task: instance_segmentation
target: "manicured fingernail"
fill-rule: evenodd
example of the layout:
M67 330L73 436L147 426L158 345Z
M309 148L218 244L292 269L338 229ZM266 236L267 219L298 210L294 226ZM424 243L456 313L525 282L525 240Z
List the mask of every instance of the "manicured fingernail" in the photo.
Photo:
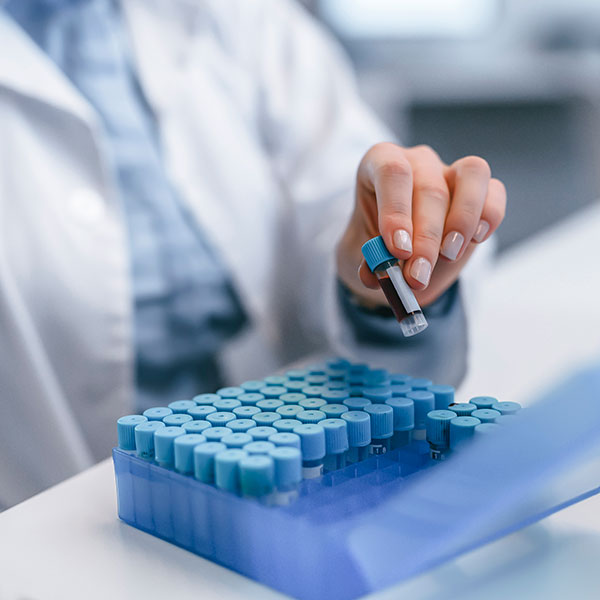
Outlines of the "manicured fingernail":
M395 247L399 250L410 252L412 252L412 244L411 239L409 233L405 230L399 229L394 232L393 237L393 242Z
M450 260L455 260L460 252L464 242L464 236L458 232L452 231L445 236L440 252L444 256Z
M428 285L431 274L432 269L431 264L427 259L423 258L418 258L413 262L411 266L410 271L411 276L425 286Z
M489 223L483 220L482 219L479 223L473 238L476 242L480 242L484 239L488 232L490 227Z

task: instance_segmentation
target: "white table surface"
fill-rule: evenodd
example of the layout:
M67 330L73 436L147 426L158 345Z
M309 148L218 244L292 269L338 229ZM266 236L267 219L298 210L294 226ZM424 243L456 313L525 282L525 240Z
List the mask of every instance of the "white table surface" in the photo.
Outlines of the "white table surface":
M279 599L282 595L195 555L128 526L117 520L114 478L111 461L105 462L1 514L0 519L0 600L67 600L74 598L123 600L164 598L191 599ZM481 292L480 309L473 316L473 355L470 374L458 394L464 398L487 391L505 399L525 401L600 354L600 278L598 240L600 236L600 205L506 254ZM521 531L487 545L402 584L372 596L379 600L403 597L415 599L529 599L600 598L600 497L596 496L571 507ZM557 315L563 315L567 329L557 324Z

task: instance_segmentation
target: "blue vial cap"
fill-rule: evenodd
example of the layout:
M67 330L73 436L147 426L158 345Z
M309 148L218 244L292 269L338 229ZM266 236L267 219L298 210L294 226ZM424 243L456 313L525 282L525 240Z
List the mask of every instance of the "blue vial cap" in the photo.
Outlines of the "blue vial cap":
M309 385L303 380L286 380L285 386L288 392L300 392L303 388Z
M193 400L197 405L204 406L212 405L214 401L219 400L221 397L216 394L210 393L204 393L206 394L201 394L194 397Z
M328 377L325 375L308 375L305 379L306 383L311 386L322 386L326 383L328 382Z
M305 409L301 406L293 404L285 405L278 408L274 411L279 414L285 419L294 419L297 413L301 412Z
M271 426L276 421L282 418L282 415L276 412L263 412L255 414L251 418L256 422L258 426Z
M312 424L317 423L322 420L326 418L325 413L319 410L304 410L296 414L296 419L306 424Z
M232 412L234 408L240 407L242 404L239 400L232 398L221 398L213 403L213 407L217 409L217 411L226 412Z
M186 414L189 409L198 405L192 400L180 400L172 402L167 406L176 414Z
M503 415L513 415L520 411L522 407L519 403L508 401L504 401L502 402L497 402L491 407L495 410L499 412Z
M310 385L312 386L307 386L302 389L302 393L305 394L309 398L320 398L323 393L328 389L323 386L314 386Z
M278 431L275 428L270 426L257 426L246 431L250 435L251 435L254 441L267 441L269 437Z
M412 376L405 374L390 374L390 380L392 385L403 385L410 384L413 378Z
M187 422L192 421L193 417L188 414L176 413L178 414L174 414L168 415L163 418L163 423L164 422L166 426L181 426Z
M147 421L136 426L134 432L135 444L137 455L143 458L150 459L154 458L154 434L157 429L165 427L165 424L161 421Z
M498 424L490 422L486 422L488 423L483 423L476 425L475 430L475 435L478 436L481 434L485 434L486 435L497 431L501 428Z
M251 429L256 427L256 422L251 419L236 419L236 420L228 422L227 425L228 428L237 433L247 433Z
M348 407L352 411L363 410L367 406L371 404L371 402L369 399L362 397L351 397L343 401L343 404Z
M227 425L227 423L236 419L236 415L232 412L221 411L217 411L206 416L206 420L214 427L222 427Z
M475 405L479 409L488 409L492 408L493 404L497 403L498 399L494 397L488 396L478 396L470 399L468 403Z
M390 388L392 393L392 397L406 397L406 395L412 391L411 386L406 384L394 384L390 386Z
M223 443L229 448L243 448L247 444L252 443L253 439L250 435L246 433L239 433L232 433L221 438L221 443Z
M347 369L335 368L328 368L326 371L326 377L328 382L337 381L343 381L348 372Z
M354 385L349 388L350 397L362 397L362 393L363 387L361 386L354 386Z
M350 411L343 414L341 418L346 421L348 429L348 437L350 447L362 447L368 445L371 441L371 434L370 415L363 411Z
M329 388L321 394L321 398L329 403L340 403L344 400L350 397L349 390L333 390Z
M276 446L287 446L296 448L300 450L301 446L300 437L296 434L292 432L279 432L270 436L268 441L272 443Z
M118 443L119 448L132 451L136 449L135 434L135 428L142 423L148 422L147 417L140 415L127 415L129 416L124 416L118 419L117 423Z
M256 406L239 406L232 409L232 413L236 415L237 418L242 419L250 419L254 415L261 412L260 408Z
M445 448L449 447L449 438L450 424L453 419L457 418L454 412L447 410L440 409L431 411L427 414L426 434L426 438L428 442L439 447Z
M173 413L172 409L165 407L153 407L155 408L150 408L144 411L143 414L148 420L153 421L161 421L164 417Z
M363 381L365 387L378 387L386 385L390 382L388 370L384 369L374 369L368 371L363 374Z
M207 429L203 432L203 434L209 442L220 442L223 437L232 433L232 430L227 427L211 427Z
M392 407L386 404L372 404L364 408L365 413L369 414L371 421L371 439L384 439L392 436L394 431L393 427L394 423L394 420Z
M287 393L280 396L279 398L284 404L288 405L292 405L297 404L302 400L308 399L306 395L302 393Z
M194 463L194 474L195 478L205 483L214 483L215 477L214 462L215 464L215 456L227 449L226 445L219 442L207 442L194 447L193 453Z
M343 404L337 404L327 404L323 406L319 409L326 414L327 418L339 418L343 413L348 412L349 408Z
M346 378L346 383L351 386L363 386L364 384L364 379L366 375L366 373L358 373L354 374L350 373Z
M240 387L244 389L245 392L257 392L266 385L263 380L250 380L241 384Z
M364 387L363 390L363 397L367 398L373 403L383 404L388 399L392 398L392 392L391 388L385 387Z
M193 420L186 423L185 422L182 426L186 433L201 433L212 426L206 420Z
M234 493L238 493L240 488L240 471L239 466L242 459L247 457L247 453L241 449L227 449L216 454L214 459L215 483L218 488Z
M255 392L247 393L239 395L236 399L241 402L242 406L256 406L257 402L265 399L265 395Z
M266 386L260 389L260 393L264 395L266 399L279 399L280 396L288 393L288 388L281 386L276 386Z
M339 369L348 370L352 364L349 360L341 356L336 357L332 357L326 361L326 367L333 369Z
M421 430L426 429L427 413L435 409L435 401L433 393L428 391L421 390L419 391L415 391L408 393L406 397L414 401L414 406L415 430Z
M174 440L174 462L175 470L184 474L189 474L194 472L194 457L193 452L195 447L199 444L206 442L206 438L200 434L195 434L185 434L178 437Z
M327 402L320 398L307 398L300 401L299 406L306 410L319 410L323 406L327 404Z
M412 387L413 391L423 391L428 390L433 383L431 380L424 378L413 378L410 383L411 387Z
M307 368L309 372L309 375L325 375L327 367L327 365L320 363L316 364L310 365Z
M301 442L301 448L303 460L306 461L318 460L324 458L326 452L325 441L325 433L323 427L317 424L304 424L294 428L294 433L300 436Z
M207 415L218 411L214 406L210 405L197 405L194 407L189 409L188 413L193 419L198 420L205 420Z
M256 407L262 411L269 412L275 412L277 408L278 408L284 405L284 402L279 399L265 399L257 402Z
M361 250L369 269L373 272L382 264L388 261L398 261L388 250L381 236L377 236L369 240L362 246Z
M268 453L274 461L275 475L275 486L279 489L288 489L292 488L300 483L302 479L302 455L300 450L290 447L278 447Z
M479 419L469 416L460 416L450 420L450 428L449 441L450 447L452 450L466 440L469 439L474 435L475 427L481 423Z
M369 369L368 365L365 363L355 363L350 365L348 370L350 374L357 374L359 375L367 372Z
M267 454L276 447L272 442L268 441L252 441L245 445L244 449L249 455L256 454Z
M448 385L435 385L435 384L428 387L428 389L434 394L435 402L435 410L447 410L449 405L454 402L454 397L455 391L453 387Z
M339 454L347 451L349 447L347 422L342 419L338 418L329 418L320 422L319 425L325 430L326 454Z
M272 457L268 455L254 455L243 458L239 463L241 492L245 497L254 497L259 498L272 493L275 485L275 472L274 461Z
M271 375L273 376L269 376L265 377L263 381L264 381L266 385L271 386L284 386L284 384L286 380L286 376L276 375Z
M330 381L324 386L327 390L334 391L344 391L350 394L349 384L344 381Z
M304 369L294 369L286 372L286 378L290 380L303 380L306 376L310 375L309 374L308 370Z
M217 395L222 398L231 399L235 399L240 395L245 393L247 391L241 387L225 387L217 390Z
M478 408L474 405L469 403L453 403L448 406L448 410L455 412L457 416L468 416L475 410Z
M414 403L411 399L403 397L399 397L395 398L392 398L386 401L386 404L392 407L394 418L394 431L408 431L414 429Z
M173 465L174 459L174 439L186 433L182 427L166 426L155 430L154 435L155 457L156 461L163 466L169 466Z
M281 419L273 423L273 427L279 432L292 432L298 426L302 424L301 422L296 419Z
M473 411L470 416L477 418L483 423L491 423L495 422L496 418L501 416L501 412L491 409L478 409Z

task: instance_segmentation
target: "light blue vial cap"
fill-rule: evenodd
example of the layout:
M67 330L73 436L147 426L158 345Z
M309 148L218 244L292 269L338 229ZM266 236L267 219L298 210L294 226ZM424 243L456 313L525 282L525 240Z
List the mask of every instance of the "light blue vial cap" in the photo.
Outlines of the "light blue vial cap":
M232 433L231 429L227 427L211 427L206 429L203 433L208 441L213 442L220 442L223 437Z
M193 420L192 416L188 414L177 413L175 414L168 415L162 419L166 426L182 426L186 423Z
M218 488L234 493L238 492L240 488L240 473L239 466L242 459L246 458L247 454L243 449L227 449L215 455L214 461L215 475L215 483Z
M414 401L414 406L415 429L419 430L426 429L427 413L435 409L435 399L432 392L423 390L419 390L408 393L406 397Z
M264 395L266 399L279 399L280 396L288 393L288 388L281 386L268 386L261 388L260 393Z
M364 408L364 412L369 414L371 419L371 439L384 439L392 436L394 431L393 426L394 422L393 411L392 407L386 404L372 404Z
M412 381L413 377L409 375L397 373L398 374L390 374L390 380L392 385L404 385L409 384L410 386L410 381Z
M363 375L364 387L378 387L386 385L390 382L389 376L389 372L385 369L374 369L366 371Z
M251 429L256 427L256 422L251 419L236 419L236 420L228 422L227 427L234 432L239 433L247 433Z
M349 390L333 390L329 389L324 391L321 396L323 400L329 403L340 403L344 400L350 397Z
M342 404L338 404L332 403L334 404L327 404L323 406L319 409L326 414L327 418L339 418L344 413L349 411L349 409L346 405Z
M390 386L390 388L392 393L392 397L406 397L406 394L410 393L412 390L411 386L406 384L394 384Z
M448 410L455 412L457 416L469 416L475 410L478 408L474 405L469 403L454 403L448 406Z
M247 434L251 435L254 441L267 441L269 437L278 431L275 428L270 426L257 426L247 430Z
M501 412L491 409L478 409L473 411L470 416L477 418L483 423L491 423L495 422L496 418L501 416Z
M300 392L303 388L308 386L307 382L303 380L287 380L284 387L291 393Z
M293 447L299 449L301 448L301 444L300 439L298 435L292 432L279 432L270 436L268 441L272 443L276 446L286 446Z
M181 400L172 402L167 406L176 414L186 414L189 409L197 406L196 402L192 400Z
M348 359L340 356L330 358L326 362L326 366L331 369L339 369L348 370L352 364Z
M348 407L350 411L354 411L363 410L364 408L372 403L369 399L362 397L351 397L343 401L343 404Z
M148 409L143 412L143 416L145 416L148 420L153 421L161 421L164 417L173 413L172 409L165 407L154 407Z
M174 439L185 434L185 430L181 427L171 426L164 426L166 427L157 429L154 433L155 459L160 465L167 466L173 465L174 459Z
M303 380L305 377L309 375L309 371L305 369L294 369L286 372L286 378L289 380Z
M450 420L450 431L449 438L450 448L454 449L466 440L472 438L474 434L475 427L481 423L479 419L469 416L460 416Z
M247 392L258 392L261 388L265 386L264 381L260 380L250 380L241 384L240 387L244 389L246 393Z
M275 444L269 441L252 441L245 445L244 449L249 455L258 454L267 454L276 447Z
M350 395L350 388L349 384L345 381L330 381L324 386L327 390L334 391L342 391L347 392L348 396Z
M362 392L364 397L368 399L373 403L383 404L388 399L392 398L392 392L391 388L387 387L365 387Z
M227 425L227 423L236 419L236 415L232 412L222 411L216 411L218 412L211 413L206 416L206 420L214 427L222 427Z
M362 374L368 371L369 369L368 365L365 363L355 363L350 365L349 369L349 373L352 374Z
M234 408L240 407L242 404L238 399L230 398L221 398L213 403L213 407L217 409L217 411L226 412L232 412Z
M242 459L239 464L240 472L241 491L243 496L260 498L269 494L273 491L275 484L275 473L274 461L272 457L268 455L252 455Z
M320 398L327 389L323 386L317 386L311 385L303 388L301 392L310 398Z
M305 409L301 406L293 404L288 404L290 405L285 405L280 407L276 409L276 412L281 415L285 419L293 419L297 413L301 412Z
M300 436L301 442L301 448L303 460L309 461L322 459L325 455L325 433L323 427L317 424L302 424L294 429L294 433Z
M250 419L253 415L261 412L260 408L256 406L240 406L233 408L232 412L239 418L244 419Z
M492 408L493 404L497 403L498 399L494 397L488 396L478 396L470 399L468 403L475 405L479 409L488 409Z
M143 458L150 459L154 457L154 434L157 429L165 427L165 424L161 421L147 421L136 426L134 432L135 443L137 455Z
M129 416L124 416L118 419L117 423L118 443L120 449L132 451L136 449L135 432L135 428L142 423L148 422L147 416L139 415L127 415Z
M279 399L266 399L257 402L256 407L262 411L269 412L275 412L277 408L278 408L284 405L284 402Z
M429 389L433 384L431 380L424 378L413 378L410 382L411 388L412 386L413 391L424 391Z
M228 449L225 445L219 442L207 442L194 447L193 453L194 461L194 474L195 478L205 483L214 483L215 478L214 463L216 455Z
M327 404L327 402L320 398L307 398L300 401L299 406L306 410L319 410L323 406Z
M328 381L343 381L348 371L347 369L343 368L328 368L326 371L326 376Z
M319 410L304 410L296 414L296 419L306 424L312 424L317 423L322 420L326 418L325 413Z
M481 423L475 427L475 436L479 436L482 434L487 435L494 432L499 430L501 428L498 424L490 422L485 423Z
M493 405L492 409L496 410L503 415L513 415L520 411L522 407L519 403L508 401L504 401L502 402L498 402Z
M225 436L221 439L221 443L223 443L229 448L242 448L253 441L253 438L249 434L237 432Z
M302 400L306 399L308 397L302 393L295 393L291 392L293 393L288 393L281 395L279 399L287 405L293 405L298 404Z
M279 432L292 432L298 426L302 424L301 422L296 419L281 419L273 423L273 427Z
M382 264L391 260L398 261L388 250L381 236L377 236L369 240L362 246L361 250L369 269L373 272Z
M257 392L250 392L252 393L247 393L239 395L236 399L241 402L242 405L247 406L256 406L257 402L265 399L264 395Z
M449 438L450 424L453 419L457 418L454 412L447 410L440 409L431 411L427 414L426 435L427 441L437 446L447 448L449 445Z
M194 397L193 400L197 405L205 406L212 405L214 401L219 400L221 397L216 394L210 393L204 393L206 394L201 394Z
M273 376L268 376L264 378L264 381L266 385L271 386L284 386L286 380L286 376L276 375L271 375Z
M307 368L309 372L309 375L325 375L327 367L327 365L323 363L315 363L317 364L309 365Z
M362 447L368 445L371 441L371 434L370 415L363 411L350 411L343 414L341 418L346 421L348 429L348 438L350 447Z
M322 386L328 382L329 380L327 376L323 374L324 375L308 375L304 380L311 386Z
M241 387L224 387L217 390L217 395L222 398L231 399L235 399L240 395L245 393L247 391Z
M282 418L282 415L276 412L263 412L255 414L251 418L256 422L258 426L271 426L276 421Z
M302 455L300 450L290 447L277 447L269 453L274 462L275 472L275 486L279 489L287 489L292 488L300 483L302 479Z
M394 417L394 431L408 431L414 429L414 403L411 399L403 397L398 397L396 398L392 398L386 401L386 404L392 407Z
M194 407L189 409L188 413L193 419L198 420L205 420L207 415L218 411L214 406L210 405L197 405Z
M320 422L319 425L325 430L326 454L339 454L347 451L349 447L348 436L348 429L346 421L340 418L329 418Z
M454 399L455 389L449 385L445 385L435 384L428 387L428 389L434 394L435 402L435 410L447 410L449 405L453 403Z
M191 433L179 436L174 441L174 462L175 470L181 473L185 474L194 473L194 457L193 452L195 447L199 444L207 442L204 435Z
M210 423L204 420L193 420L186 423L185 422L182 426L186 433L203 433L207 429L211 427Z

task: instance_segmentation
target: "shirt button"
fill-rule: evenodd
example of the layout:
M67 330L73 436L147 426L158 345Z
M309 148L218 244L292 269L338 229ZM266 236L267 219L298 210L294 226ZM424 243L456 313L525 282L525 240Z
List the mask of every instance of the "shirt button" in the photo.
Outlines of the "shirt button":
M69 208L72 214L81 222L87 224L93 224L99 221L102 217L105 211L105 205L103 197L92 188L84 187L74 189L69 199Z

